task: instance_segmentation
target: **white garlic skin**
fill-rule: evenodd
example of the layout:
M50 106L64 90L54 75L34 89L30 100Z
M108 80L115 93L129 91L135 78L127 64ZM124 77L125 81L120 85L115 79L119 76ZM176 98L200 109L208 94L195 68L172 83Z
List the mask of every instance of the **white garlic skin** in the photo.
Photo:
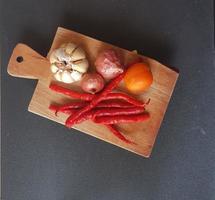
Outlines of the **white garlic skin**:
M65 61L66 62L70 62L71 60L71 56L67 54L66 53L64 48L60 48L56 50L55 54L59 61L61 62Z

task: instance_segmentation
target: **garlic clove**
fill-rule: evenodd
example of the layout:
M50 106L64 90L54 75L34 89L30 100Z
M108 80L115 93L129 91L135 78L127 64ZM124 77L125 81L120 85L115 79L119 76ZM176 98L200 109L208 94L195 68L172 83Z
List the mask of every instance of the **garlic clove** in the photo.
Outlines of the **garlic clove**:
M71 77L76 81L77 81L81 80L82 76L82 73L81 73L77 71L73 70L71 73Z
M84 73L86 72L89 66L89 63L87 59L82 59L84 60L81 60L77 62L74 62L76 63L72 65L72 69L73 69L79 72Z
M58 71L58 67L54 64L51 64L51 70L54 74L55 73Z
M61 82L62 80L62 73L63 72L59 71L58 72L54 74L55 79Z
M56 55L56 50L54 50L51 54L49 59L51 64L52 63L58 62L58 59Z
M62 77L61 78L64 83L71 83L75 81L71 75L72 74L68 71L64 71L63 73L62 71Z
M65 51L66 53L71 55L73 51L74 51L77 46L76 44L72 43L68 43L65 47Z
M73 61L80 60L86 58L86 56L84 50L80 47L77 48L77 50L76 48L72 54L71 59Z

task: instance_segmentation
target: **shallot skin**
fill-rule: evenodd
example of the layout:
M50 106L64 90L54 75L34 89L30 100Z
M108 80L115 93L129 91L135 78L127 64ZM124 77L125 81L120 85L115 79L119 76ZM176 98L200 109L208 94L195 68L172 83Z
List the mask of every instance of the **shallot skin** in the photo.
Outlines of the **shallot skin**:
M99 73L107 80L113 79L114 78L120 74L123 73L123 66L119 58L114 50L106 50L100 53L99 54L95 62L96 69L98 73Z
M104 86L104 80L102 76L100 74L96 73L86 73L83 77L81 81L81 87L84 91L89 93L94 94L102 90Z

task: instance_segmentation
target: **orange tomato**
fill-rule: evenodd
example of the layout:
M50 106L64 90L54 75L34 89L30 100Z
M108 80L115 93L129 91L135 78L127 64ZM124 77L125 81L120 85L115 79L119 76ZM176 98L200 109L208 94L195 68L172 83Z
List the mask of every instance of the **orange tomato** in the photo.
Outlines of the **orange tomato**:
M138 63L131 65L128 69L125 75L124 80L125 85L128 90L134 93L138 93L146 91L151 85L153 81L153 77L149 67L147 64L143 63Z

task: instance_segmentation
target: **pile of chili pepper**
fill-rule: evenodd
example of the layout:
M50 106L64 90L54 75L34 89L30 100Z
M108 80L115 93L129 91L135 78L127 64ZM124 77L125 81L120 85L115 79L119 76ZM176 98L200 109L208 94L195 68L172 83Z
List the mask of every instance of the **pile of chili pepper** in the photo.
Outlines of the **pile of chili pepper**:
M65 125L70 128L74 125L82 122L86 120L91 120L96 123L103 124L117 137L121 140L129 144L134 144L134 142L127 139L115 126L115 124L122 123L126 123L139 122L144 121L149 118L149 113L145 112L145 107L149 102L144 103L126 94L117 92L112 92L112 90L116 88L126 73L124 72L108 83L106 87L99 93L95 94L82 93L69 89L68 89L56 84L52 84L48 87L52 90L58 93L66 95L74 99L79 99L83 101L77 102L73 102L62 105L50 105L49 109L53 110L56 115L60 112L68 114L69 116L66 121Z

